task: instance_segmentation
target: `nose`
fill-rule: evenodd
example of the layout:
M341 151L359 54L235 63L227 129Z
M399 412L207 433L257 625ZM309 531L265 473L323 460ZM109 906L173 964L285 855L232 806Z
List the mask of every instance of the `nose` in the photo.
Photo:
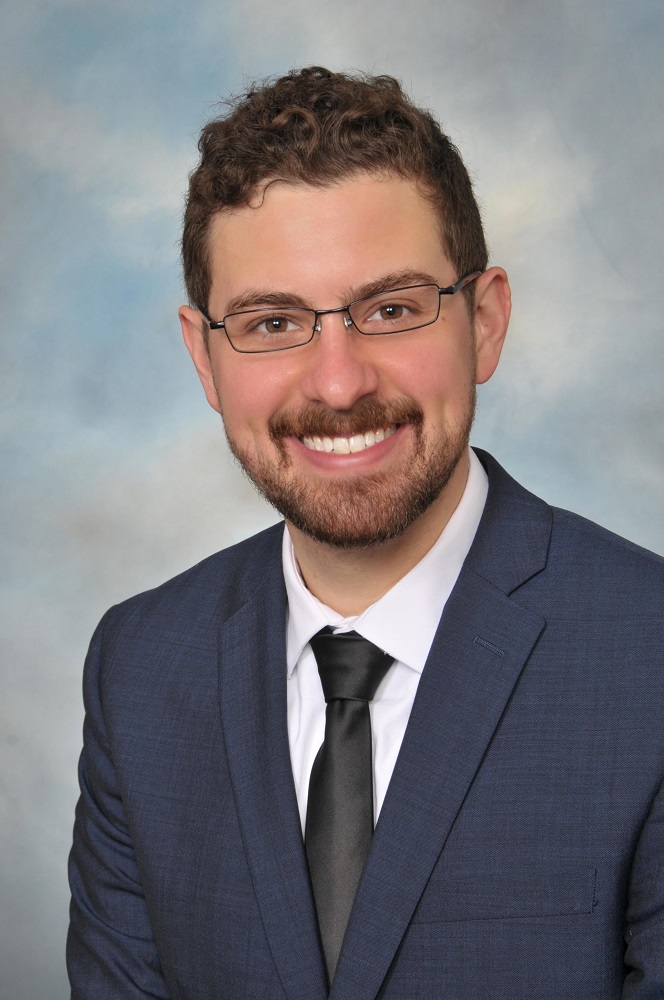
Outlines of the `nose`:
M309 400L323 403L333 410L349 410L361 397L377 392L379 377L378 369L367 348L372 346L362 342L371 339L360 336L354 328L347 313L339 312L319 314L316 328L317 332L307 358L308 367L302 382L302 390Z

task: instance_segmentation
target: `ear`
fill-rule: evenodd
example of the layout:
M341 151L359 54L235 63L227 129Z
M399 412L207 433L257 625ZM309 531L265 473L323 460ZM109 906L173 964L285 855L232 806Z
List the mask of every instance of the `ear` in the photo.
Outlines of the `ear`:
M475 347L477 364L476 383L481 384L489 380L497 367L507 331L511 309L511 292L506 272L501 267L492 267L486 271L475 281L474 324Z
M208 403L217 413L221 412L217 390L214 381L209 350L204 330L205 321L198 311L187 306L183 306L179 309L178 314L186 347L192 359L205 393Z

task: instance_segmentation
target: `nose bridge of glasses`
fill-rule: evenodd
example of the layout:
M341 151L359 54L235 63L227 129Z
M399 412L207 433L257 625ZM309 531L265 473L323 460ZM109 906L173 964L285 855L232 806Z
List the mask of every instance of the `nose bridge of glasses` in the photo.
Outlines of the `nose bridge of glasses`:
M320 310L315 310L314 332L320 334L322 330L321 317L326 315L335 314L345 314L343 317L344 326L347 329L353 325L353 321L350 315L348 306L342 306L336 308Z

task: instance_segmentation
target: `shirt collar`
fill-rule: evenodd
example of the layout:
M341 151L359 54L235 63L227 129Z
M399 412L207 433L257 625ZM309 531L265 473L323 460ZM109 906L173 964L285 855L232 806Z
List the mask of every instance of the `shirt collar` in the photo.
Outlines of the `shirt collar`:
M287 667L289 678L306 644L323 627L330 626L339 631L354 630L418 673L422 671L445 604L453 588L472 543L485 505L488 489L488 478L477 456L470 450L469 474L462 498L438 539L424 557L382 597L357 617L345 618L318 600L307 588L302 578L288 530L284 531L282 554L283 571L288 600L287 642Z

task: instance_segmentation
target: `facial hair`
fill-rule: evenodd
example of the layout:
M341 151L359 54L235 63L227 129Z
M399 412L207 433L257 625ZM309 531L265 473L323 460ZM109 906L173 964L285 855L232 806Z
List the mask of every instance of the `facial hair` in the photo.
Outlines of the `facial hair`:
M239 447L226 430L229 446L240 465L262 496L281 513L286 520L316 541L335 548L350 549L374 547L398 537L426 511L441 494L467 448L475 410L475 383L471 381L467 406L459 423L439 430L434 440L427 441L424 434L424 413L412 398L404 396L387 401L365 396L349 411L335 411L319 403L312 403L298 410L280 410L269 420L268 429L278 455L276 462L263 455L251 455ZM395 425L406 425L415 438L414 448L403 468L388 473L350 474L318 482L295 475L285 441L289 437L345 437Z

